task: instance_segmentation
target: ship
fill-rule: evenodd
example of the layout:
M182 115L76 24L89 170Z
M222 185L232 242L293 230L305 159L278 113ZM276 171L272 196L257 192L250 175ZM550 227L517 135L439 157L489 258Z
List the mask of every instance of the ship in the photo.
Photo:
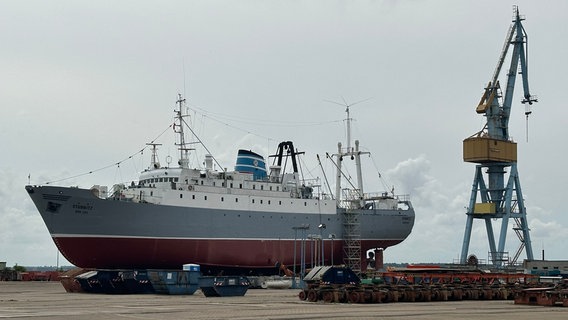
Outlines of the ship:
M186 263L200 264L203 274L268 274L278 272L284 266L354 264L366 269L366 251L379 248L384 249L401 243L412 232L415 214L409 195L395 195L394 191L370 193L364 191L361 155L367 154L360 149L358 139L351 143L349 106L347 110L347 146L337 143L337 153L325 155L334 165L335 185L329 184L325 172L322 179L304 179L298 158L303 155L290 140L279 143L275 154L268 156L272 163L257 152L244 149L238 150L234 170L225 170L209 152L198 166L190 166L189 156L196 144L185 136L197 137L186 120L185 101L180 95L176 103L173 127L176 134L175 144L180 153L177 165L162 166L158 160L158 143L147 144L152 150L150 165L140 173L138 180L111 186L95 185L91 188L47 184L25 186L59 251L71 263L78 267L104 269L179 269ZM345 162L351 160L355 163L357 179L346 180Z

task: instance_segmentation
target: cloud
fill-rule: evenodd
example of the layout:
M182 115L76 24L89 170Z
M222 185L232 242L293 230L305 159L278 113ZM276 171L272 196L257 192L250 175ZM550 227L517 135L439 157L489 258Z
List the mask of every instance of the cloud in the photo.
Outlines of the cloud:
M465 224L465 217L462 200L464 199L463 191L453 188L449 188L440 181L431 175L431 163L423 153L415 158L411 158L398 163L394 168L387 171L389 178L405 190L409 191L416 214L414 229L408 239L402 243L386 251L386 260L396 262L402 261L411 262L446 262L453 257L457 257L460 249L461 239L460 232Z
M388 249L385 254L386 261L398 262L402 261L413 262L457 262L462 249L463 237L465 232L466 212L470 196L470 190L464 188L464 184L448 185L450 179L446 177L439 180L431 174L431 164L426 155L422 154L414 158L410 158L399 163L393 168L387 171L387 175L405 190L409 190L416 213L416 217L414 229L408 239L401 244ZM549 258L561 259L563 250L561 245L566 239L568 228L555 219L554 215L544 209L537 207L527 207L530 232L535 258L541 245L551 252ZM468 254L476 254L479 259L487 261L489 249L486 226L483 220L475 219L473 225ZM519 247L520 241L512 230L514 221L510 220L507 232L505 251L509 252L509 257L512 258ZM502 220L493 219L492 223L497 243ZM526 258L524 250L519 259Z
M551 221L545 222L538 219L530 219L530 223L532 232L531 231L531 236L541 238L545 240L559 240L559 236L564 237L568 232L568 228L562 225L555 221Z
M425 155L423 154L415 158L408 159L397 164L395 168L387 171L386 175L392 178L402 189L414 194L421 194L428 191L428 185L436 184L436 180L428 174L430 170L431 163L427 160Z

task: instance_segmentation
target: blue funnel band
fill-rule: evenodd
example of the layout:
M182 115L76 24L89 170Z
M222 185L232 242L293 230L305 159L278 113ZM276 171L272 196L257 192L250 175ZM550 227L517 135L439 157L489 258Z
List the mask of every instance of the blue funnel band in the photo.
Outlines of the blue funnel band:
M246 173L252 173L255 180L263 179L267 177L266 164L264 158L258 154L248 150L243 150L239 150L235 167L235 171Z

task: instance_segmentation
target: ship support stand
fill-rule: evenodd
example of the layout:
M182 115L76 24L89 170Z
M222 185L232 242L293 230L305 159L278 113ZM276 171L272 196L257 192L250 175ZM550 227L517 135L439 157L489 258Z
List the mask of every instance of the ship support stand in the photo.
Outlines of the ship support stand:
M525 248L527 260L533 260L533 254L526 212L517 166L517 145L509 136L508 124L517 70L522 76L524 95L522 102L526 107L525 114L528 122L528 116L531 112L530 105L538 100L529 93L528 72L527 61L528 57L527 42L527 35L522 25L523 17L519 15L518 8L514 5L514 12L513 23L508 32L505 43L492 79L489 83L477 107L476 113L486 115L487 123L481 131L463 141L463 161L477 163L473 182L471 195L466 214L467 218L460 260L461 265L468 261L468 252L474 219L481 219L485 221L490 250L490 258L493 265L500 268L504 263L515 264L521 253ZM513 258L509 261L508 253L504 251L509 219L514 219L514 229L520 241L520 246ZM500 71L510 46L514 47L509 70L507 74L507 83L504 96L502 94L498 79ZM492 223L492 219L501 219L501 225L498 245L496 245ZM487 172L488 183L484 181L483 169ZM505 185L505 176L508 168L509 176Z

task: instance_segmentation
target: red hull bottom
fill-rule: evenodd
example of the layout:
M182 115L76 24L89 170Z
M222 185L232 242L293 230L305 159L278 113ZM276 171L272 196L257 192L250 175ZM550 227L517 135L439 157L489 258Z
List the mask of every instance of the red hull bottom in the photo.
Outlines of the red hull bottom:
M53 237L54 241L67 260L77 266L82 268L115 269L181 269L183 264L192 263L201 265L201 269L205 273L209 270L219 271L223 270L241 273L250 273L256 271L277 272L276 265L283 264L291 267L294 263L294 240L264 240L168 239L134 238L63 237ZM324 240L324 264L343 264L343 240ZM305 247L305 259L308 266L312 265L312 261L320 261L321 246L313 241L306 240ZM403 240L361 240L361 247L363 253L372 248L386 248L399 243ZM301 240L296 240L296 264L300 266L301 252Z

